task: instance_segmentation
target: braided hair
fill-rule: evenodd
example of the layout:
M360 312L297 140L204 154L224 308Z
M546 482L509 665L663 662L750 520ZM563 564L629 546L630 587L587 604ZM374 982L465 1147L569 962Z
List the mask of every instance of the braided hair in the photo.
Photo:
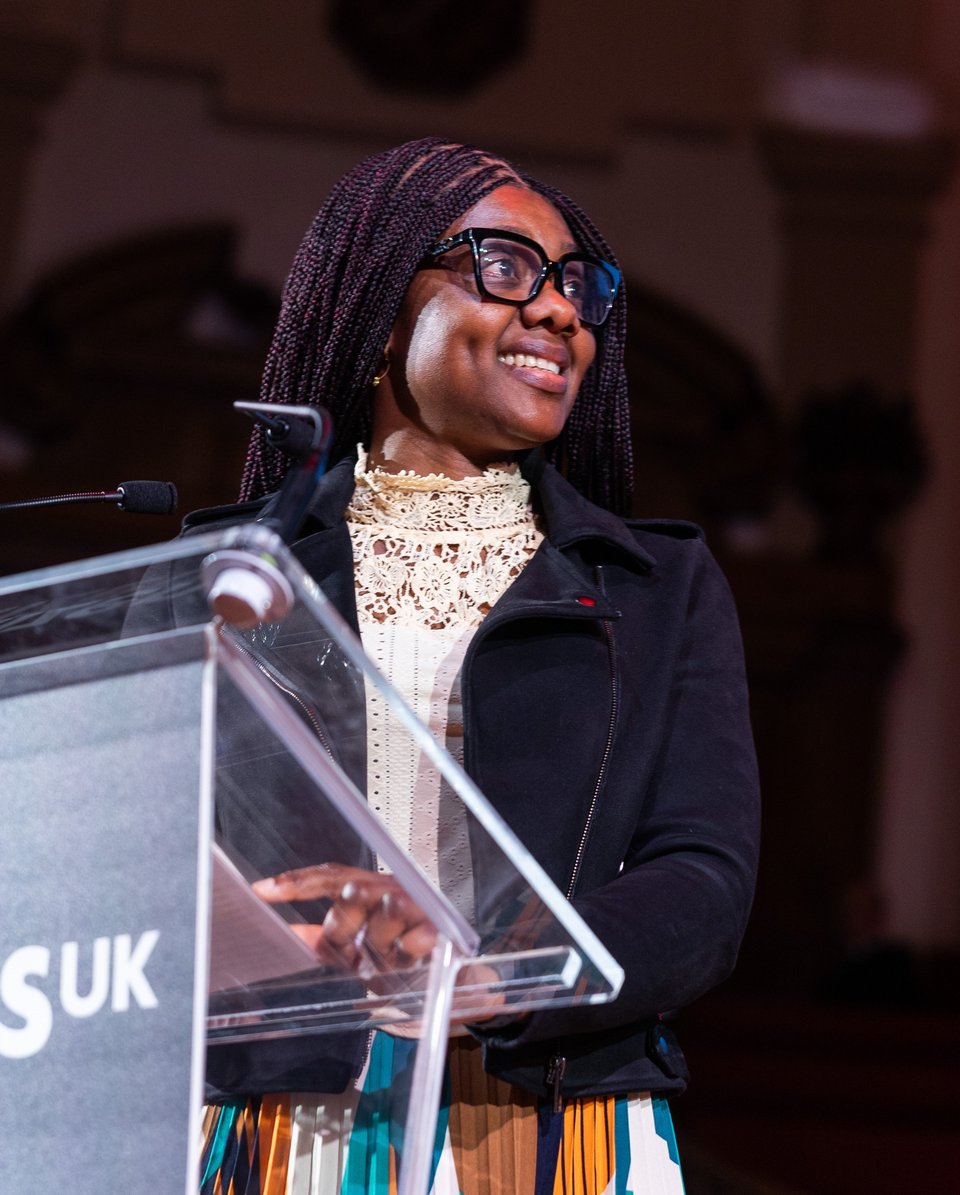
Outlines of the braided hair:
M280 315L266 363L261 390L261 401L326 406L335 421L331 463L350 453L359 441L369 442L372 383L408 286L426 251L462 214L499 186L510 184L531 189L544 197L562 214L581 249L613 261L610 250L593 224L570 199L500 159L475 148L428 137L402 145L361 162L337 183L305 235L285 285ZM587 497L621 513L629 513L633 477L624 353L626 305L622 287L607 322L597 332L597 351L562 434L546 448L546 454ZM252 434L241 485L241 501L256 498L278 488L291 460L271 446L258 426Z

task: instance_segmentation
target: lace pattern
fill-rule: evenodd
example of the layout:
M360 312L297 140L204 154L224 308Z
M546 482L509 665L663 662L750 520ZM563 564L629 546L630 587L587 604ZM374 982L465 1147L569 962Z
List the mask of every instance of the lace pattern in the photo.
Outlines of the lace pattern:
M362 453L356 471L356 488L346 516L353 544L358 612L361 624L366 621L432 629L455 625L476 627L535 552L543 538L530 505L530 488L519 472L490 468L480 476L454 480L438 474L422 476L406 472L395 474L367 467L366 455Z
M375 689L367 688L368 736L368 800L403 848L419 862L428 875L469 922L473 920L473 889L468 832L463 806L429 759L416 748L407 731ZM435 631L368 622L363 629L363 646L381 671L434 736L459 763L463 763L463 723L459 670L472 633L472 628Z
M500 469L458 482L438 475L393 474L367 469L365 456L360 455L355 493L346 515L353 545L358 613L364 647L404 700L452 755L462 763L463 735L459 669L475 628L533 554L542 539L529 502L529 486L518 473ZM367 799L397 839L417 860L469 921L473 918L472 879L466 821L462 805L413 742L376 687L366 687L368 741Z

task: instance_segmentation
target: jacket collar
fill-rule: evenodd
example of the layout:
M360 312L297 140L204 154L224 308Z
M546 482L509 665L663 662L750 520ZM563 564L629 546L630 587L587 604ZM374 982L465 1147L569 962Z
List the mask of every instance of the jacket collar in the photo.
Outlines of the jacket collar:
M600 541L610 545L636 560L646 572L657 564L656 559L639 545L627 524L621 518L587 500L552 466L544 461L541 450L534 450L521 459L521 471L530 484L549 539L557 548L562 549L583 541Z
M545 460L540 450L534 450L520 458L521 473L531 485L537 509L543 520L546 536L555 547L561 550L585 541L600 541L631 557L646 571L656 565L656 559L641 547L623 520L586 499ZM356 455L351 454L333 465L320 481L310 507L300 538L333 528L341 523L353 492ZM276 493L256 503L246 504L251 513L262 519L269 517L279 498ZM212 516L233 514L235 520L237 507L195 513L190 519L192 525L212 521Z
M333 465L320 481L308 511L306 523L301 532L301 536L320 530L328 530L342 522L355 487L354 477L357 458L354 452Z

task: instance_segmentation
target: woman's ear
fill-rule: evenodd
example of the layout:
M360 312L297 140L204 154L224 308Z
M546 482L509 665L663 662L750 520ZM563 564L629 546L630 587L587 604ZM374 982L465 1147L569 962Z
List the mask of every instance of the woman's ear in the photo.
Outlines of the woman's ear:
M383 382L389 372L391 361L388 342L387 348L385 348L382 360L372 381L372 386L375 390Z

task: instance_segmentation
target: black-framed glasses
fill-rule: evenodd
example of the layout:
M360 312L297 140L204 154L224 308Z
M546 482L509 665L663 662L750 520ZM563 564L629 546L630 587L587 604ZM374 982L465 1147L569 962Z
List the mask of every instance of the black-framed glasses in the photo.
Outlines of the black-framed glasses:
M511 231L482 228L469 228L430 247L425 256L434 260L461 246L470 246L473 272L479 293L488 299L520 307L534 299L540 292L551 274L556 274L558 289L573 306L581 322L597 328L605 322L612 308L621 280L620 271L608 262L589 254L571 251L553 262L536 241Z

